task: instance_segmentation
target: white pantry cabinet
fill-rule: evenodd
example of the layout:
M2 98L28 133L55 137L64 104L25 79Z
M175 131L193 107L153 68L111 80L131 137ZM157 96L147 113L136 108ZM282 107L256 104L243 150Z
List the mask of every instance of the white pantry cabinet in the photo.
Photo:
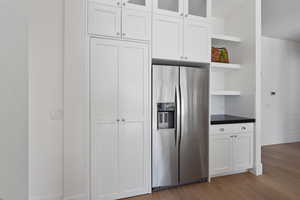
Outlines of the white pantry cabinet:
M151 26L151 21L150 2L152 1L146 0L128 0L120 1L97 0L89 1L88 8L88 30L89 34L91 34L109 37L121 39L126 39L146 41L150 40Z
M91 51L90 70L91 78L90 82L91 86L91 171L91 178L92 200L116 199L128 197L146 193L150 191L151 183L151 179L150 175L151 169L151 145L149 108L149 61L148 46L132 42L116 41L105 39L91 39Z
M165 15L159 15L155 14L153 18L153 58L176 60L181 60L193 62L202 62L209 63L210 61L210 28L209 23L205 20L191 20L184 17L173 17Z
M247 170L253 167L253 124L239 124L217 125L212 125L211 137L210 146L211 151L210 154L210 175L214 177L215 176L219 176L237 173Z

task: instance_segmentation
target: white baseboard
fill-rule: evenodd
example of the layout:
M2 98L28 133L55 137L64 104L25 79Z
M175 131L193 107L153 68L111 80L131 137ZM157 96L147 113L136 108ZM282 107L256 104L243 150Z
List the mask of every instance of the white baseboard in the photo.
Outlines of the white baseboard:
M259 176L263 175L263 167L262 163L259 164L255 166L257 167L253 167L255 168L249 170L251 173L257 176Z
M63 195L46 195L48 196L44 195L46 196L34 196L30 197L30 200L61 200L63 199Z
M300 142L300 134L294 135L293 135L286 137L277 137L269 138L268 141L263 141L263 146L265 146L279 144L289 143Z
M77 194L79 195L66 196L62 199L64 200L89 200L89 199L88 195L84 194Z

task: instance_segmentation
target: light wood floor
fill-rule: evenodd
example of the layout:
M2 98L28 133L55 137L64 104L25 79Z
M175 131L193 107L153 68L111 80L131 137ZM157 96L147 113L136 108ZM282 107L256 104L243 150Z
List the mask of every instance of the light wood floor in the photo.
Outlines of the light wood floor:
M127 199L130 200L300 200L300 143L295 143L291 144L287 144L264 147L262 151L262 155L264 170L264 176L257 177L249 173L235 175L213 179L212 183L206 183L190 185L186 186L158 192L148 195Z

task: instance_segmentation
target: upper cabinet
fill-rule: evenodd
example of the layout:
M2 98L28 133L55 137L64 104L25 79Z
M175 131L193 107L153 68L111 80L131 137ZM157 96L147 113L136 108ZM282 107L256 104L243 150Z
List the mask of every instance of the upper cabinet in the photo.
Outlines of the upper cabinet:
M176 16L182 16L194 18L206 18L208 15L210 7L210 1L212 0L154 0L154 13L163 15Z
M90 34L104 36L113 38L135 40L141 40L145 41L150 40L151 26L151 0L96 0L94 1L89 1L88 20L88 33Z
M153 25L153 57L156 58L161 59L182 60L190 62L198 62L209 63L210 61L211 48L210 35L210 24L207 18L209 16L210 0L154 0L153 3L154 10Z
M205 20L198 20L188 19L185 17L173 17L165 15L160 15L156 14L153 18L153 57L159 59L178 60L182 60L190 62L197 62L210 63L210 27L209 23Z
M153 1L154 5L154 12L155 14L159 14L173 16L183 16L183 0L155 0Z
M147 11L151 11L151 0L123 0L123 6L127 6L126 7L131 9Z

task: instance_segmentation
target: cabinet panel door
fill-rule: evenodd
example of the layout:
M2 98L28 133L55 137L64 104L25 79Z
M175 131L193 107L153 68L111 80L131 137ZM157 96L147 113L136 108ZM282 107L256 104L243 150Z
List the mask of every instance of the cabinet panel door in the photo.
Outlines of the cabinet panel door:
M145 46L132 43L124 43L120 49L120 69L119 82L119 109L120 117L128 122L129 121L144 121L145 111L145 105L144 107L145 99L145 81L147 72L148 60L147 58L148 52Z
M204 18L207 17L208 9L208 1L210 0L186 0L185 7L185 14L189 15L188 16L188 17L192 17L194 19L200 18Z
M118 42L114 42L106 40L96 39L91 39L91 58L90 69L91 75L90 79L91 87L91 118L92 164L92 191L93 199L106 199L115 197L118 193L118 127L117 123L118 113L118 62L119 46Z
M154 13L158 14L167 15L175 17L183 16L183 9L184 3L183 5L183 0L154 0L154 6L153 4L154 9Z
M120 70L119 81L119 114L121 118L120 127L120 137L119 135L120 147L119 156L120 162L120 166L119 166L121 198L141 194L147 190L147 184L146 180L150 181L148 170L151 166L150 149L151 140L150 139L150 134L147 130L147 121L150 120L147 116L148 111L146 107L148 98L150 98L148 94L148 58L148 50L146 46L147 45L123 42L120 49Z
M214 136L213 139L213 163L214 175L222 174L228 172L232 170L232 139L230 136L226 135L222 135L220 136Z
M116 37L120 38L121 36L121 7L108 5L92 2L93 3L89 3L88 20L88 32L91 34L95 34L99 35L112 37Z
M184 54L185 58L189 61L202 62L206 62L207 64L210 60L210 54L209 25L205 23L192 20L188 20L186 19L184 23Z
M253 149L252 134L248 133L247 134L243 134L239 135L234 139L233 151L234 159L233 157L234 163L233 161L234 169L237 170L245 170L253 167Z
M118 125L115 121L114 123L101 123L95 124L93 130L92 148L92 199L94 200L111 199L116 199L119 195L119 179L118 175L119 171L118 150L119 146L118 141Z
M122 37L126 39L146 40L150 40L151 26L151 17L150 12L139 11L135 10L127 9L123 9L122 16L123 14L122 21Z
M119 47L118 42L114 42L98 39L93 39L91 42L91 78L91 106L93 107L92 112L92 117L95 122L101 121L110 122L116 121L118 117L118 69Z
M123 0L123 7L131 9L139 10L144 11L151 11L151 0Z
M141 193L145 190L145 168L144 145L144 122L124 122L126 123L121 122L120 126L120 130L119 141L120 141L119 148L120 146L119 153L119 170L120 168L119 175L120 179L119 180L120 187L121 197L128 197L133 195L137 195Z
M183 53L183 22L182 18L177 18L159 15L155 15L154 17L153 34L153 57L156 58L178 60L182 59Z

